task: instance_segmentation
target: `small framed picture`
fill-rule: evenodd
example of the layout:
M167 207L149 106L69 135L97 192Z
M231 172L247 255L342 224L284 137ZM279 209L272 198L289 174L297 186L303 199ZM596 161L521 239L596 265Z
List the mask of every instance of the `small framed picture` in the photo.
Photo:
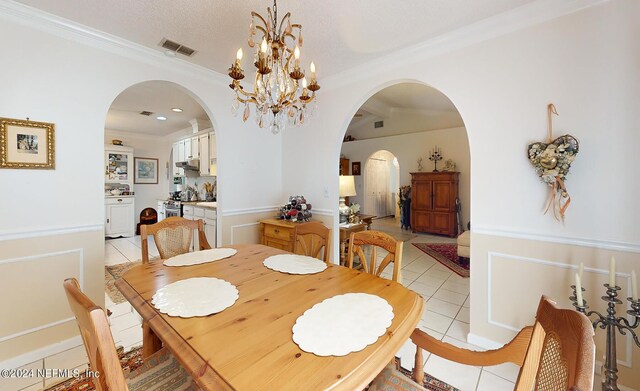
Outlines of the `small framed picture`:
M55 169L55 148L54 137L55 125L51 123L38 122L34 121L5 118L0 118L0 168L19 169Z
M134 184L158 184L158 158L150 158L134 157Z
M357 176L361 175L361 162L352 162L352 166L351 169L352 175Z

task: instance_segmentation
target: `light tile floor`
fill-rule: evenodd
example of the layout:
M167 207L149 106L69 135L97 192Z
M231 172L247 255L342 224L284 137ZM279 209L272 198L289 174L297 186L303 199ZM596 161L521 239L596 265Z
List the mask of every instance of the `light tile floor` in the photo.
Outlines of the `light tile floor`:
M462 278L415 247L411 242L434 243L443 242L454 243L456 239L430 235L413 235L399 228L400 223L391 218L374 220L372 228L391 233L406 240L403 253L402 283L422 296L425 301L425 310L419 324L420 328L436 338L460 347L477 350L483 350L467 343L466 338L469 331L469 279ZM471 390L512 390L518 373L518 367L512 364L489 367L471 367L462 365L425 353L425 370L430 374L464 391ZM112 311L110 322L116 345L122 345L126 350L141 344L142 335L140 318L127 302L115 305L105 294L106 307ZM130 238L111 239L105 242L105 264L110 265L126 262L132 262L141 258L140 236ZM409 340L398 353L402 360L403 366L413 368L415 345ZM157 255L157 250L151 242L150 247L150 255ZM391 269L383 271L383 277L391 278Z

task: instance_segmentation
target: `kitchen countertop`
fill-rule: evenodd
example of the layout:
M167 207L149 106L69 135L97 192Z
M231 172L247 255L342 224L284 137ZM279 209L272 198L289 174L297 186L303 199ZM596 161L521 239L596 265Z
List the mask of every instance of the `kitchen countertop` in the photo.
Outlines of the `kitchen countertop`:
M184 205L190 205L198 207L202 207L210 209L217 209L217 202L195 201L182 201L181 203Z

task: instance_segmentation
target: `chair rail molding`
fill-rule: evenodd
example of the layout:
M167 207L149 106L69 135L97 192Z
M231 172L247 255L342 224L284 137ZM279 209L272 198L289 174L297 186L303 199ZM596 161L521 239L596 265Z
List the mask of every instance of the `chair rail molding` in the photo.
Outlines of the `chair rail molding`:
M91 225L68 226L62 227L56 227L41 229L37 229L19 232L0 232L0 241L12 240L50 236L84 232L88 232L104 230L104 224L93 224Z
M480 234L485 235L506 237L511 238L562 244L589 247L608 250L628 252L640 253L640 244L636 243L620 242L567 236L549 235L537 233L519 231L503 230L494 227L486 226L475 227L471 229L472 234Z
M516 262L532 263L564 269L572 269L578 272L578 266L571 264L560 262L527 257L516 255L489 251L487 254L487 273L486 277L487 285L487 322L492 325L518 333L522 328L500 322L493 319L493 308L492 304L493 290L493 283L492 274L494 257L499 257ZM630 334L623 338L626 340L625 347L625 352L626 360L617 360L618 364L631 368L632 364L633 347L634 343ZM628 273L616 272L616 278L626 278L627 290L626 294L620 296L628 297L632 295L631 288L631 275ZM590 273L599 274L607 276L609 273L609 269L604 269L589 267L584 267L584 273ZM569 287L567 284L567 298L569 295ZM631 317L627 318L632 321Z

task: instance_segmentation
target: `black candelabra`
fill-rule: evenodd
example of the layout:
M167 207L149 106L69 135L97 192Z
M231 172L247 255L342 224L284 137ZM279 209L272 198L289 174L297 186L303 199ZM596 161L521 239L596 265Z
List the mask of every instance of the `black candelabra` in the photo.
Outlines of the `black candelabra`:
M437 162L441 160L442 160L443 156L442 155L441 149L436 146L430 153L429 160L430 160L434 162L434 168L433 172L438 172L437 167Z
M617 373L616 330L623 335L630 333L636 345L640 348L640 342L634 330L640 325L640 299L635 300L630 297L626 299L631 303L631 310L627 310L626 313L634 318L633 323L628 320L626 316L616 317L616 305L624 303L616 297L621 289L618 285L612 287L609 283L603 285L606 289L606 295L601 297L607 304L607 314L603 315L596 311L587 311L588 307L586 300L579 300L583 303L578 302L576 286L571 284L573 295L569 297L577 311L582 313L589 317L595 314L595 319L592 323L594 328L606 329L607 334L606 339L606 353L604 367L604 373L602 373L602 391L619 391L617 383L618 376ZM581 292L586 290L580 286Z

